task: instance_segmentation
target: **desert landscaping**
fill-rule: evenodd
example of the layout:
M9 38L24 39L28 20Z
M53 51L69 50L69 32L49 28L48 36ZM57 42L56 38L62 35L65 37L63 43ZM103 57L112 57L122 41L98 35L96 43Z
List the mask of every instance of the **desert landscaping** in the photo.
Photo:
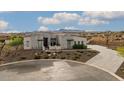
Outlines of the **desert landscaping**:
M11 40L10 44L5 44L4 46L4 43L1 43L1 55L0 62L1 64L17 61L27 60L38 59L65 59L74 60L78 61L85 62L93 57L99 53L99 52L88 48L84 47L84 50L82 46L82 49L77 49L75 48L79 46L74 46L75 49L65 50L48 50L44 51L40 49L30 49L26 50L23 48L23 44L20 40L20 37L23 38L23 35L20 35L16 34L18 35L13 35L6 37L8 38L12 38L12 42ZM1 36L1 41L4 41L5 37L3 39ZM81 48L81 46L78 47ZM16 39L13 39L14 38Z
M18 34L14 33L16 34L5 34L0 37L1 43L1 51L0 64L11 63L17 61L33 60L46 59L56 59L67 60L71 60L78 61L84 63L89 62L87 61L99 54L100 52L94 49L89 48L85 47L82 47L82 50L77 48L81 48L81 46L74 46L75 49L71 49L53 50L44 50L46 51L39 49L31 49L25 50L23 46L24 46L22 42L23 41L23 37L27 34L23 33ZM95 33L85 32L80 32L82 33L76 32L62 32L64 33L72 35L74 35L82 37L87 38L88 42L88 45L97 45L104 46L111 50L111 49L117 51L118 55L123 56L124 56L124 51L123 44L124 40L123 36L123 32L103 32L99 33L93 32ZM122 63L122 64L115 73L119 76L123 78L124 78L124 63ZM10 40L11 42L7 44L5 44L5 40Z

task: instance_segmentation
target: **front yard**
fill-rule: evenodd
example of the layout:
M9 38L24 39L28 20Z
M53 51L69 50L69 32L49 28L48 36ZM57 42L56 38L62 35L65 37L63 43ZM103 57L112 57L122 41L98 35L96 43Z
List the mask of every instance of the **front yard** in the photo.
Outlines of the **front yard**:
M117 71L116 74L121 77L124 78L124 61ZM120 55L124 57L124 47L118 47L117 50Z
M88 61L90 59L99 53L100 52L94 51L96 50L86 49L82 49L76 50L78 49L73 50L69 50L55 51L57 52L53 51L47 51L45 52L41 50L25 50L21 49L23 50L14 51L8 54L3 57L2 56L1 63L5 63L24 60L40 59L66 59L79 61L84 62Z

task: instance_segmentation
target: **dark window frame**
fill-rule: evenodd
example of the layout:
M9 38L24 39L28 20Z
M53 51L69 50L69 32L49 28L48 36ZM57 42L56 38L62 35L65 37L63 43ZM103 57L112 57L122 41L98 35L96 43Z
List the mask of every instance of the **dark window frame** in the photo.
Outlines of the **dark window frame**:
M84 41L81 41L81 44L84 44Z
M31 41L26 41L26 47L29 47L29 42Z
M80 41L78 41L78 44L80 44Z
M50 41L51 46L53 46L57 45L57 38L51 38Z

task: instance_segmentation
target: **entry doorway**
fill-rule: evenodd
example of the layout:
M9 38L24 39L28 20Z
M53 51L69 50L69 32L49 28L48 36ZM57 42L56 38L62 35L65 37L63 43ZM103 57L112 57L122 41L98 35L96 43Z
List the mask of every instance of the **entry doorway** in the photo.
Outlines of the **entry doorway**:
M38 40L38 49L42 49L42 40Z
M45 49L49 49L48 44L48 38L44 37L43 40L43 44L45 48Z
M72 49L72 40L67 40L67 49Z

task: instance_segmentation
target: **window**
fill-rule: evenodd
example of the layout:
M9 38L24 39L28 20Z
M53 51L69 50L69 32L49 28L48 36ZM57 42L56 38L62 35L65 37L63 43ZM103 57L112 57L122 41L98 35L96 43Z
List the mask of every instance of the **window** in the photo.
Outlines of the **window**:
M38 48L41 49L42 49L42 40L38 40Z
M78 41L78 44L80 44L80 41Z
M29 41L26 41L26 46L29 47Z
M81 44L83 44L83 41L81 41Z
M51 46L53 46L57 45L57 39L55 38L51 38Z
M74 41L75 46L76 45L76 41Z

